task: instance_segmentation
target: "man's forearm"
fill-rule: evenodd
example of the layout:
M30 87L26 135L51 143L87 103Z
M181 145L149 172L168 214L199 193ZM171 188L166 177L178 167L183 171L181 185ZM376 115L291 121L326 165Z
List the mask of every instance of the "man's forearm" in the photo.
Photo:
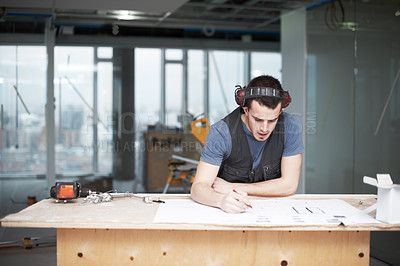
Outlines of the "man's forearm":
M191 198L197 202L206 205L220 208L221 206L222 199L224 195L215 191L214 189L207 184L201 183L197 183L192 185L191 190Z
M292 156L282 157L281 164L281 168L282 176L279 178L261 182L257 183L247 184L238 184L239 186L243 186L243 191L246 191L249 195L262 196L288 196L293 195L296 191L298 186L301 168L302 158L302 154L298 154Z
M288 196L292 195L296 192L298 181L297 183L293 182L289 182L289 180L285 180L281 178L277 178L279 179L274 179L266 181L255 183L240 183L234 184L243 191L247 192L249 195L258 196Z

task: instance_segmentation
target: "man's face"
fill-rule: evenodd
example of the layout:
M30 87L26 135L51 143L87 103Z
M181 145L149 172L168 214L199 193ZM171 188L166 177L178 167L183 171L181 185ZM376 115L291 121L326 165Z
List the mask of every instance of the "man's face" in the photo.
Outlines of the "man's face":
M260 105L257 101L252 101L250 110L248 107L243 107L247 119L247 123L246 125L257 141L264 141L270 136L271 132L275 129L279 116L284 109L281 109L281 104L280 102L274 110L268 107Z

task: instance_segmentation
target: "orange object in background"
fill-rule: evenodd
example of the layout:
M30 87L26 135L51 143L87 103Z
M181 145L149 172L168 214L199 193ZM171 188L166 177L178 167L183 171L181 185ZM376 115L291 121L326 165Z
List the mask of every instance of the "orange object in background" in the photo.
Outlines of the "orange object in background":
M190 123L191 130L191 134L204 146L207 135L210 128L209 122L207 117L202 118L198 119L197 119Z
M50 190L50 195L52 198L64 200L73 199L75 199L79 197L85 197L89 195L90 191L89 189L81 189L80 183L76 182L56 182L55 186L52 186Z

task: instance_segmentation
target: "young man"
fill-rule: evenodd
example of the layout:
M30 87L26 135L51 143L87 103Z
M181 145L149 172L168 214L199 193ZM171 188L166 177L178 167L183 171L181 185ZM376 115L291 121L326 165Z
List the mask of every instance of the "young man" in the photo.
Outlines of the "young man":
M300 121L295 116L283 112L282 106L285 100L285 94L278 80L270 76L259 76L250 81L245 90L244 104L211 127L206 140L191 190L192 199L203 204L220 208L226 212L239 213L245 211L250 205L247 195L266 196L288 196L294 194L297 188L301 169L302 155L304 151Z

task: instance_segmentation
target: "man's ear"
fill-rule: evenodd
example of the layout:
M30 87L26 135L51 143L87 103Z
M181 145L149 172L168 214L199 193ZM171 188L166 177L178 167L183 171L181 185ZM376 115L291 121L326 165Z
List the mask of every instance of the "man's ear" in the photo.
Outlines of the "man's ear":
M244 111L246 116L248 116L248 108L249 107L246 106L242 107L243 110Z

